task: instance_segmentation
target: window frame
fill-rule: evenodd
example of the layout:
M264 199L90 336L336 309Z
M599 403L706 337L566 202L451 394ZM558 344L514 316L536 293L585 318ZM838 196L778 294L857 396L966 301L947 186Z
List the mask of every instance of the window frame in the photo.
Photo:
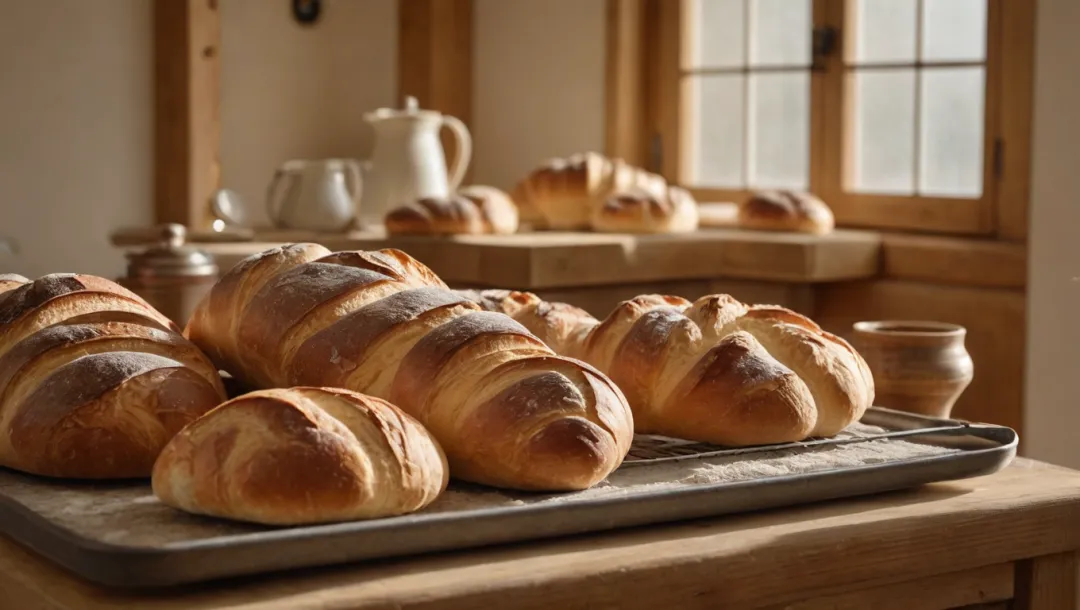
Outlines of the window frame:
M840 33L834 52L815 60L815 68L810 71L811 113L809 188L828 202L841 226L982 236L1021 241L1026 238L1030 174L1030 147L1034 50L1034 1L988 0L987 46L984 109L983 192L979 199L851 193L842 188L850 158L844 139L850 99L844 61L853 12L848 10L849 0L813 0L813 27L833 27ZM684 0L608 0L608 151L659 173L678 184L685 168L683 131L688 113L688 79L682 78L688 52L684 43ZM690 188L699 201L742 201L748 190ZM629 104L626 92L637 90L641 97ZM640 41L635 45L625 44L629 38ZM636 139L628 131L637 128Z

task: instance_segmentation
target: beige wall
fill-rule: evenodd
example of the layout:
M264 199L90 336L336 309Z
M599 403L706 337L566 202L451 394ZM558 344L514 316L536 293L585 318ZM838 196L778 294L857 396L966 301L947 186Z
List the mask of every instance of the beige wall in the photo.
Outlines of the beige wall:
M361 158L369 155L372 133L362 118L366 111L396 103L397 0L325 0L321 21L308 28L293 21L287 3L262 0L221 0L222 36L222 184L238 191L263 220L264 192L276 166L290 158L346 157Z
M1080 4L1074 0L1038 0L1032 210L1030 230L1027 381L1026 386L1026 445L1031 456L1080 469L1080 385L1080 274L1080 141L1080 70L1080 37L1075 36L1080 24Z
M8 255L0 242L0 272L17 272L31 276L60 271L78 271L111 277L123 271L124 257L107 242L113 228L152 223L152 145L153 131L151 2L147 0L38 0L5 3L0 18L0 203L0 237L17 240L18 256ZM277 164L292 157L367 156L371 136L361 117L365 111L394 102L396 86L396 0L326 0L322 22L308 29L292 22L287 3L264 0L222 0L222 177L225 184L238 190L262 217L264 187Z
M150 222L152 178L152 105L150 3L145 0L40 0L33 2L5 2L0 17L0 235L12 237L18 242L18 256L0 255L0 270L33 276L59 271L113 274L122 268L122 257L108 246L107 234L115 226Z
M509 188L537 164L548 158L588 150L603 151L604 134L605 0L476 0L474 30L474 102L472 128L475 142L473 181Z

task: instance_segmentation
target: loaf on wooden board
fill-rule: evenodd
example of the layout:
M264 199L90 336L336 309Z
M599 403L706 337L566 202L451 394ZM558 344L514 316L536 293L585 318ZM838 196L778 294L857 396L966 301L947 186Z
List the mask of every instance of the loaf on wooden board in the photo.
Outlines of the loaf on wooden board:
M250 388L309 386L345 388L387 400L419 420L436 438L447 455L452 477L511 489L570 490L590 487L618 467L628 451L633 435L633 418L625 398L612 381L589 365L559 356L517 322L501 313L483 311L479 305L452 291L425 266L399 250L332 253L316 244L291 244L247 258L225 274L196 309L185 333L218 364Z
M752 193L738 208L738 224L739 228L773 231L800 232L820 235L829 233L834 229L835 223L834 216L830 208L819 198L809 193L784 190L771 190Z
M180 333L173 323L136 295L107 279L85 275L53 274L32 281L16 276L0 276L0 465L30 473L57 477L98 479L148 477L160 450L181 428L226 399L221 379L211 361Z
M618 192L612 195L602 204L593 208L590 227L599 232L644 234L649 233L681 233L692 232L698 228L699 220L697 203L688 191L680 187L669 186L659 194L641 189L633 189Z
M587 152L549 160L533 171L516 185L512 195L524 219L538 227L556 230L588 230L593 228L592 219L596 209L602 207L610 197L619 193L635 190L666 198L668 185L663 177L631 165L620 159L615 159L593 152Z
M166 445L154 467L152 485L155 495L165 504L188 512L272 525L293 525L385 517L413 512L433 502L446 487L449 476L445 456L434 438L414 419L384 400L339 389L298 387L256 391L230 400L185 428Z
M466 186L457 192L446 197L435 197L423 198L392 210L387 215L384 222L387 232L392 235L451 235L474 234L511 234L517 231L519 222L517 207L506 193L493 187L480 185Z
M874 400L874 380L864 360L845 340L825 331L807 317L777 306L748 306L727 295L708 295L693 302L674 296L645 295L620 303L603 322L570 305L545 302L532 293L489 290L458 292L489 310L507 313L563 355L583 359L609 375L626 395L633 409L637 431L734 446L766 444L802 440L810 436L833 436L860 417Z

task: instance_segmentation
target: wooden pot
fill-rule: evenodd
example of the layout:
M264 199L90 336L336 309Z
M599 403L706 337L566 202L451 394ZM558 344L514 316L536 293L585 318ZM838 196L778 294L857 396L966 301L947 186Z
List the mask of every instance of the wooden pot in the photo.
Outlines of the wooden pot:
M873 375L875 384L875 405L947 419L956 401L973 379L973 362L965 347L966 328L942 322L918 321L865 321L854 324L853 343L867 363Z

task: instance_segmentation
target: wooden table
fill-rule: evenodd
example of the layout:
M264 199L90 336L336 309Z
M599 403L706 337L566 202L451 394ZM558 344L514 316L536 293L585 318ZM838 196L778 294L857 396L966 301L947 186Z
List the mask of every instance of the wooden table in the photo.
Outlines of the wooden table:
M234 610L411 608L436 609L567 608L708 608L924 610L954 608L1010 608L1030 610L1060 610L1075 607L1077 554L1080 544L1080 473L1019 458L1013 465L996 475L861 499L672 525L367 565L338 567L183 588L151 595L110 591L79 581L10 542L0 538L0 607L94 610L108 608Z

